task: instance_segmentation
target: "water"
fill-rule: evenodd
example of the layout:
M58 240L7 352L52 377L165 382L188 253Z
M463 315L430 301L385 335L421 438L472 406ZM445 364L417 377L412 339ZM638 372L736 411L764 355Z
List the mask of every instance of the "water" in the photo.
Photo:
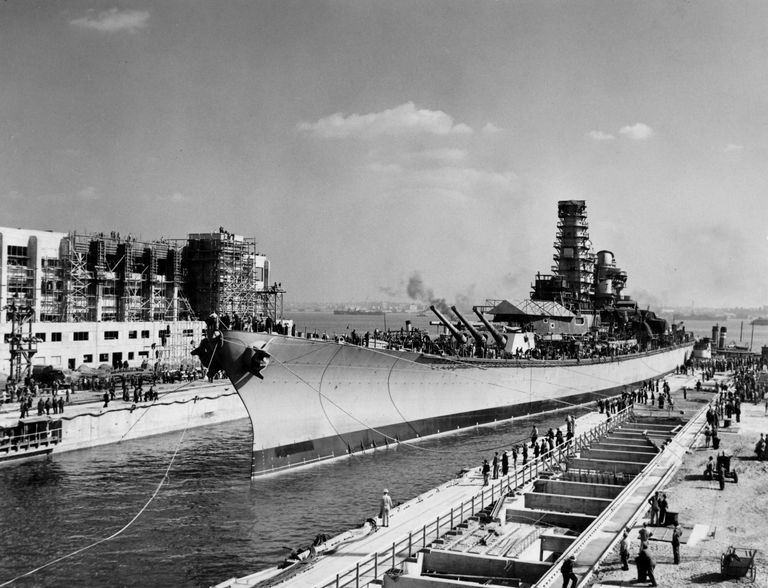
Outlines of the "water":
M478 466L484 458L528 435L534 421L542 429L563 424L563 413L488 427L357 456L268 479L249 480L250 429L247 420L188 431L170 473L170 479L137 522L117 538L16 582L13 586L135 586L205 586L271 566L288 553L283 547L309 543L318 532L337 533L357 525L377 512L380 492L386 486L395 501L405 501L449 479L464 466ZM180 432L91 450L58 455L53 461L24 463L0 468L0 554L0 583L111 534L127 523L153 494L173 454Z

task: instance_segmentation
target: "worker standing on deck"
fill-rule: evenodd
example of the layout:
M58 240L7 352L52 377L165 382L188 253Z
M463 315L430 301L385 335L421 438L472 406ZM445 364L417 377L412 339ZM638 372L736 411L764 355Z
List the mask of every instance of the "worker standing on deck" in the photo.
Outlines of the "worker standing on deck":
M499 465L499 459L498 452L495 452L492 464L493 464L493 480L498 479Z
M507 451L502 452L501 464L502 472L502 476L506 476L508 474L509 466L509 460L508 456Z
M384 489L383 494L380 501L380 516L382 520L382 527L389 527L389 519L390 513L392 506L392 500L388 493L388 489Z
M483 483L484 486L487 486L489 482L490 469L490 465L488 463L487 459L485 459L484 458L482 467Z

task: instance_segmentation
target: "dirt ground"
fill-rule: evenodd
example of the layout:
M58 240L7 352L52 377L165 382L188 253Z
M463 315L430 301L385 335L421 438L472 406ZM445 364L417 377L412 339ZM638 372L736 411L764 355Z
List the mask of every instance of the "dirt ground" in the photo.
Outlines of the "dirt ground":
M741 423L734 423L730 429L721 429L720 451L732 456L731 467L738 472L738 485L727 479L724 491L720 491L718 482L704 480L702 473L709 456L719 452L704 447L704 439L685 456L683 464L665 490L669 504L669 510L679 512L679 522L684 528L702 525L698 532L703 537L692 545L681 544L681 564L673 565L672 548L669 542L651 540L650 549L656 562L655 577L660 587L697 586L725 586L748 585L768 588L768 461L757 461L753 449L761 433L768 435L768 419L763 403L757 405L745 404L742 408ZM640 547L636 528L630 533L630 571L622 571L617 549L607 557L592 586L642 586L650 584L636 582L636 569L632 562ZM747 579L724 579L720 572L721 554L731 545L738 548L760 549L756 559L756 581L751 585Z

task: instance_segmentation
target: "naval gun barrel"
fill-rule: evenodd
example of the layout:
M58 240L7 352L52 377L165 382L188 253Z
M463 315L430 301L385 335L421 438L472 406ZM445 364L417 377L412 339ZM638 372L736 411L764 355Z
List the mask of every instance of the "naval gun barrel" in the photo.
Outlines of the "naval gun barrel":
M475 305L473 311L488 330L491 334L499 347L505 347L507 342L507 337L494 328L481 313Z
M456 316L464 325L467 329L472 335L480 346L485 346L486 338L471 325L460 313L455 306L451 306L451 310Z
M459 332L454 325L449 322L444 316L444 315L437 310L434 305L431 305L430 308L435 314L437 317L443 324L451 333L456 340L461 344L466 343L466 336Z

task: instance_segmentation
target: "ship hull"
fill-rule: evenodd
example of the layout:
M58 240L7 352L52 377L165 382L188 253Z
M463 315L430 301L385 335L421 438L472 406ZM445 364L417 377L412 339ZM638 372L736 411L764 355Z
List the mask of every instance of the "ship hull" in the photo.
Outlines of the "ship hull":
M308 340L277 335L228 331L223 335L222 364L243 401L252 422L254 436L252 474L258 476L410 440L507 419L563 409L620 393L626 387L671 372L690 356L691 344L605 361L558 362L449 359L425 356L417 353L378 350L326 341ZM249 368L250 348L264 349L271 356L259 379Z

